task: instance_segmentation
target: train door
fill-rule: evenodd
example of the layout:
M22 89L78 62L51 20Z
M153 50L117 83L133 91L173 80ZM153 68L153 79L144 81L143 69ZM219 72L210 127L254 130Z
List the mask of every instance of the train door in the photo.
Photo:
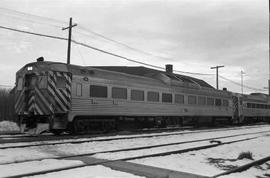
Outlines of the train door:
M36 115L37 111L36 112L35 101L35 88L37 84L37 76L34 74L27 74L25 77L25 86L26 90L25 91L26 106L26 108L27 106L26 111L33 114L34 115Z
M51 71L49 72L48 81L48 91L53 100L52 105L54 111L53 122L51 126L51 129L63 129L65 128L67 123L67 119L65 119L70 109L71 103L71 74L67 72Z

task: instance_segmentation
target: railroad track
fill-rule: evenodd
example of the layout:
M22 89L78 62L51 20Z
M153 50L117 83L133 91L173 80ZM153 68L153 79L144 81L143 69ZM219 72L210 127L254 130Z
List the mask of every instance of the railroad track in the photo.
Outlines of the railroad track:
M241 172L246 170L252 167L259 166L257 165L262 165L264 163L268 161L270 161L270 156L267 156L258 160L253 161L249 163L238 167L224 172L216 175L212 177L214 178L221 177L219 176L229 175L229 174Z
M59 140L55 142L47 143L32 143L38 141L29 141L33 144L25 144L12 146L8 145L9 146L0 145L0 149L20 148L36 146L58 145L65 144L76 144L88 142L99 142L106 141L121 140L130 139L145 138L169 136L180 135L190 134L197 133L214 132L219 131L238 130L242 130L246 129L264 127L268 127L269 125L262 125L258 126L238 127L217 129L205 130L206 129L193 131L183 132L178 132L168 133L143 135L127 136L112 136L111 138L109 134L109 138L100 138L90 137L92 138L86 137L81 137L77 136L74 138L73 136L73 139L81 139L86 138L83 140L74 140L70 141L71 140L67 139L68 141L63 141L59 142ZM9 141L9 140L5 142L0 142L1 143L13 143L17 141L15 140L13 140ZM23 141L19 143L28 143L30 142L26 140ZM46 141L50 141L52 140L48 140Z
M8 134L0 134L0 143L7 143L28 142L48 141L52 141L62 139L68 139L89 138L114 136L125 135L134 135L151 134L158 133L171 132L188 131L192 133L208 131L212 130L214 131L224 129L237 129L235 128L242 129L251 128L262 127L266 127L270 125L268 124L260 124L262 123L250 126L244 125L246 126L231 126L211 127L213 128L205 127L200 128L194 127L183 127L163 128L153 129L139 130L116 132L109 133L103 134L96 134L76 135L64 134L60 136L54 135L49 133L44 135L29 135L20 133ZM7 139L12 139L10 140Z
M213 137L204 139L200 139L189 141L184 141L169 143L163 144L159 144L136 147L132 148L116 149L106 151L102 151L87 153L78 155L62 156L58 156L42 158L34 159L28 159L20 161L10 162L0 163L0 165L4 165L11 164L28 162L33 161L40 161L46 159L62 159L74 157L79 156L91 156L96 154L109 153L119 152L128 151L140 150L147 149L162 147L169 146L185 144L192 143L203 142L208 141L212 141L214 144L216 140L216 142L219 143L219 140L222 139L237 137L242 136L254 135L266 133L270 133L270 131L265 131L261 132L249 133L242 134L238 134L227 136Z
M120 161L130 161L132 160L145 158L161 156L165 156L173 154L187 153L185 152L200 150L207 149L224 145L236 143L250 140L255 139L263 135L257 136L227 141L223 141L219 140L222 139L232 137L237 137L232 135L231 136L225 137L217 137L209 139L197 140L192 142L200 142L220 139L218 140L221 142L215 142L207 144L203 144L199 146L192 146L188 148L172 150L170 151L156 153L146 154L139 155L110 160L98 159L93 158L89 157L96 154L109 153L113 153L129 151L143 150L148 149L161 147L189 143L191 142L182 142L166 144L141 147L122 149L107 151L91 153L87 154L75 155L66 156L54 158L55 159L61 160L65 159L74 160L83 160L83 163L80 165L64 167L65 168L58 168L47 170L40 171L29 173L11 176L7 177L10 178L14 178L28 176L32 176L44 174L61 171L78 168L89 166L99 165L103 165L109 163ZM34 161L39 161L44 160L49 158L42 158L44 159L39 159ZM15 164L13 163L8 163L11 164Z

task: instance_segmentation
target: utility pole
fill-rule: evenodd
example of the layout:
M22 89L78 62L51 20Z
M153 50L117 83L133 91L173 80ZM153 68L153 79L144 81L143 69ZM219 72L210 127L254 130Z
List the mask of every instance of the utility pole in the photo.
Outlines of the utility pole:
M241 90L243 96L243 75L245 74L241 69Z
M217 91L219 89L218 82L218 69L223 67L225 66L216 66L214 67L209 68L212 69L216 69L216 85Z
M76 24L72 24L72 18L70 18L69 25L68 27L62 28L62 30L64 30L69 29L68 42L67 57L67 64L70 64L70 60L71 46L71 40L72 28L78 25Z
M270 97L270 54L269 56L269 62L268 60L269 64L269 72L268 87L268 93ZM269 46L270 44L270 3L268 0L269 12L269 26L268 27L269 31L268 36L269 34ZM270 53L270 45L269 47L269 55Z

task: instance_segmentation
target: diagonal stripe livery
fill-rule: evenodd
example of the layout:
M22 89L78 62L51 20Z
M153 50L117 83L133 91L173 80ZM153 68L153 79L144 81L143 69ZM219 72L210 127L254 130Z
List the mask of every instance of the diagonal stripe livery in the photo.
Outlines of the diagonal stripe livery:
M23 86L22 90L16 90L15 97L15 112L18 114L27 113L31 113L35 115L50 115L56 113L64 113L68 112L70 108L71 96L71 76L64 72L50 71L46 72L47 76L47 89L41 89L38 87L38 83L32 88L30 89L24 86ZM64 87L60 88L57 87L57 77L64 79L65 85Z

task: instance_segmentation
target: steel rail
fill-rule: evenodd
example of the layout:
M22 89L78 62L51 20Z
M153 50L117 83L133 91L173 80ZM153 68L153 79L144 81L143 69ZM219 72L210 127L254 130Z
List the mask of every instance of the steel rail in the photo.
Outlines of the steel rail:
M224 145L229 144L245 141L257 138L259 137L253 137L251 138L241 139L237 140L220 143L215 144L211 144L197 147L193 147L185 149L178 150L166 152L150 154L146 155L129 157L125 158L116 159L112 160L107 160L101 159L98 161L87 163L83 163L82 165L70 166L62 168L58 168L54 169L40 171L29 173L21 174L12 176L8 176L4 178L15 178L33 176L51 173L55 172L68 170L72 169L85 167L87 166L102 165L108 163L119 161L128 161L138 159L146 158L150 157L165 156L173 154L178 154L187 152L191 151L195 151L205 149L207 149ZM83 157L84 156L74 156L73 159L71 160L80 160L80 159L84 160ZM74 158L76 158L78 159L74 159Z
M117 149L113 150L103 151L88 153L74 155L62 156L50 157L34 159L29 159L20 161L10 162L0 163L0 165L5 165L9 164L22 163L33 161L40 161L46 159L63 159L75 157L80 156L90 156L95 154L106 153L111 153L125 151L129 151L147 149L161 147L168 146L185 144L190 143L202 142L207 141L211 141L219 139L230 138L247 135L252 135L257 134L259 133L251 133L247 134L240 134L227 136L217 137L208 138L204 139L200 139L189 141L185 141L177 142L162 144L146 146L137 147L131 148ZM262 133L270 132L270 131L267 131L263 132L259 132Z
M246 128L247 127L241 128L232 128L207 130L194 131L188 132L173 133L161 134L137 136L124 137L108 138L99 138L101 139L90 138L86 140L81 140L67 141L51 143L30 144L25 145L9 146L1 146L0 144L0 149L20 148L30 147L39 146L55 145L68 144L76 144L88 142L97 142L108 141L119 140L130 139L145 138L158 137L162 137L176 135L182 135L198 133L212 132L221 131L237 130L241 129L241 130L253 128L257 128L255 125L254 127L250 127ZM82 138L77 138L80 139ZM258 133L260 133L259 131ZM49 139L48 141L50 141Z
M218 174L214 176L212 177L215 178L225 175L228 175L232 173L235 173L244 171L250 168L255 166L260 165L268 161L270 161L270 156L269 156L262 158L258 160L253 161L249 163L238 167L222 173L220 174Z

